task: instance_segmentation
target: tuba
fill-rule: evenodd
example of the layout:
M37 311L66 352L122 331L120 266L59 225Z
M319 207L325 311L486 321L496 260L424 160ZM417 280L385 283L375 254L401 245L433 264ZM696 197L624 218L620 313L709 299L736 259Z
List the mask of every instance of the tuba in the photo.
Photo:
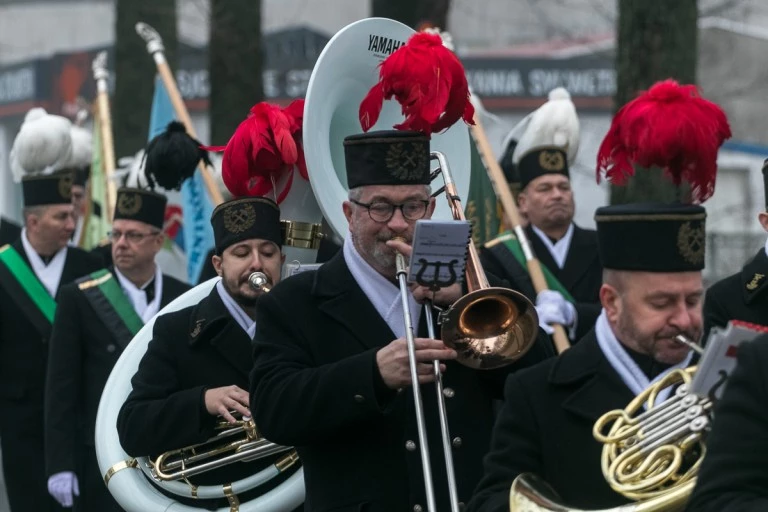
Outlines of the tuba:
M119 411L130 392L130 379L134 375L152 337L154 323L157 316L182 309L198 303L207 296L220 278L217 277L200 284L178 297L164 308L138 332L120 357L107 380L99 405L95 429L95 439L98 463L108 489L120 505L129 512L156 512L170 510L197 512L199 508L183 505L159 491L156 485L174 494L192 498L210 499L223 498L230 502L231 507L221 508L219 512L238 510L242 512L268 511L284 512L300 505L304 500L303 470L299 469L279 486L253 500L240 504L237 499L237 495L259 486L294 465L298 460L291 448L272 444L260 437L252 421L242 417L239 425L223 427L221 433L201 446L190 447L186 450L177 450L160 455L161 466L147 457L132 458L122 450L115 425ZM242 460L247 460L282 452L288 452L280 461L258 473L236 482L196 487L182 482L187 477L201 472L201 468L208 469ZM250 282L263 280L252 274ZM158 472L158 467L161 474L170 478L164 480Z
M350 24L335 35L324 48L311 75L306 96L303 126L303 143L310 183L325 218L334 232L343 239L348 230L347 221L340 206L348 197L343 141L344 137L361 132L358 111L359 103L378 80L378 65L415 32L404 24L385 18L370 18ZM470 241L465 278L470 292L438 316L443 343L457 351L459 363L473 368L488 369L503 366L521 358L533 344L539 326L534 306L523 295L507 289L489 287L474 246ZM470 134L466 127L458 123L439 134L432 134L431 157L439 165L432 178L442 175L448 202L438 201L432 218L465 220L459 197L468 195L470 179ZM429 510L434 510L434 496L420 391L414 368L413 341L405 280L405 259L397 254L397 267L411 362L411 373L427 499ZM451 504L454 512L459 510L453 471L452 454L438 361L434 361L436 391ZM372 130L388 129L403 120L400 105L393 101L385 101L379 118ZM430 337L435 338L432 316L429 312L427 318ZM454 175L449 169L448 161L458 172Z
M694 487L699 468L706 453L704 435L709 429L714 397L692 390L692 382L698 367L693 366L685 369L674 370L639 394L623 409L609 411L598 419L593 428L593 437L602 444L601 466L603 475L612 489L633 502L619 507L590 512L671 512L683 510ZM538 476L529 473L518 475L510 490L510 512L589 512L562 504L554 490ZM679 335L678 341L700 352L701 348ZM671 393L670 397L662 401L658 399L662 393Z

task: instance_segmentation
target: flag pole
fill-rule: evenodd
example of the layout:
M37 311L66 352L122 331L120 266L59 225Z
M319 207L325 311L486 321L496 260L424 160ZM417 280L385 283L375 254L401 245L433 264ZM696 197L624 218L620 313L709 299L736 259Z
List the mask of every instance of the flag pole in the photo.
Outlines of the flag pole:
M191 119L164 54L165 49L161 37L157 31L146 23L140 22L135 25L137 34L146 42L147 50L154 60L159 74L168 94L176 114L190 136L197 138ZM223 197L210 171L201 160L199 169L205 183L208 193L215 207L223 202Z
M537 294L548 289L548 287L539 262L535 255L523 228L518 209L513 196L506 182L504 175L493 153L481 121L478 109L475 109L474 126L469 127L472 137L475 141L480 156L484 163L497 196L502 205L507 223L514 232L519 242L526 260L528 271ZM553 339L557 352L561 353L570 347L570 343L564 327L558 324L553 324Z
M94 117L98 116L100 122L104 175L106 190L106 212L108 223L112 224L116 199L116 185L114 181L114 175L116 162L115 155L108 92L107 51L102 51L97 55L92 64L93 73L97 88L97 102Z

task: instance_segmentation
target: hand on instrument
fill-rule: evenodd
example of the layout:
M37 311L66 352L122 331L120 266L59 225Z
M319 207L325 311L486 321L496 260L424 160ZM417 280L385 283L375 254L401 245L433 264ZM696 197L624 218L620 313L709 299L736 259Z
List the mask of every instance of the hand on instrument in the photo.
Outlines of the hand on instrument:
M48 479L47 485L49 494L63 507L68 508L73 507L73 496L79 496L79 487L76 475L70 471L65 471L51 475Z
M234 410L240 413L244 416L250 417L251 415L249 408L249 393L234 385L229 386L210 389L206 390L204 397L206 409L208 413L214 416L220 415L230 423L235 423L236 420L229 411Z
M455 303L462 295L461 283L456 283L448 287L441 288L434 293L428 288L415 283L411 285L412 293L416 301L421 304L430 299L435 305L442 306L449 306Z
M576 311L574 305L565 299L559 292L551 290L544 290L537 295L536 302L536 310L539 317L540 324L559 324L567 327L573 325L576 319Z
M391 389L397 389L412 386L407 343L404 338L399 338L378 351L376 355L376 362L384 383ZM433 382L435 378L433 370L433 360L439 360L443 361L455 359L457 355L455 351L446 347L442 341L426 338L414 338L416 363L419 384ZM440 371L445 372L445 365L440 364Z

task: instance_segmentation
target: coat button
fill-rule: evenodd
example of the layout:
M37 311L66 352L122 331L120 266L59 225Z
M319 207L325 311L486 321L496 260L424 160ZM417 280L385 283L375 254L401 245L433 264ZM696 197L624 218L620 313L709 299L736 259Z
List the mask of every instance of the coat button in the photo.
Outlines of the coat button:
M413 511L416 512L423 512L423 508L421 505L417 504L415 506L414 504Z
M456 448L457 448L461 447L462 443L462 439L459 437L455 437L452 441L452 445Z
M106 346L107 352L111 353L115 352L116 348L117 347L113 344L110 344Z
M365 399L363 395L358 394L354 396L354 400L359 403L361 403L365 401Z
M453 389L449 387L450 388L445 388L443 391L444 396L448 398L450 398L454 397L455 393Z
M406 450L411 451L415 451L416 447L416 443L413 441L412 440L408 440L405 444Z

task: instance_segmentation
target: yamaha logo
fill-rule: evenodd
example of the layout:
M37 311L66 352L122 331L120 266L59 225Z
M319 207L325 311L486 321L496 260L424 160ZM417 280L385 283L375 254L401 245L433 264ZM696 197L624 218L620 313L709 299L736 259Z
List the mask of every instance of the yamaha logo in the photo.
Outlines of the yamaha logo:
M380 56L388 56L402 46L406 42L378 35L369 34L369 38L368 51Z

